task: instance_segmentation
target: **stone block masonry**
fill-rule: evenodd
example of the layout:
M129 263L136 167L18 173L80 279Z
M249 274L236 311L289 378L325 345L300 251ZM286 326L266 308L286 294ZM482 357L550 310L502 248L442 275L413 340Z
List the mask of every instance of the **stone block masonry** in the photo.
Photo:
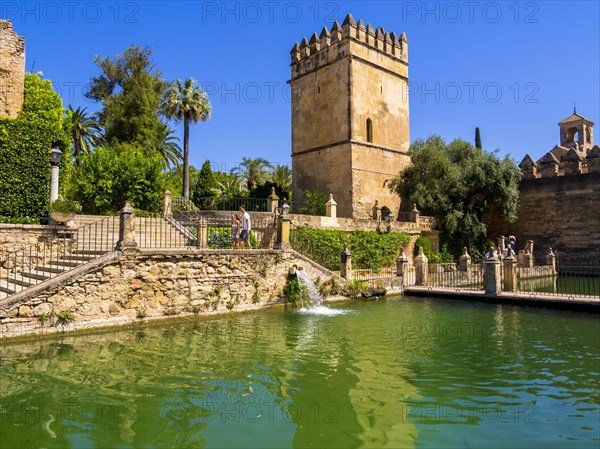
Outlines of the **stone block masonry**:
M523 179L520 184L518 218L515 223L508 224L495 221L490 224L489 232L492 236L512 232L517 238L518 246L522 247L527 240L534 240L537 256L545 256L551 247L557 257L558 266L567 266L571 264L584 265L598 265L600 258L600 172L565 176L534 179Z
M333 274L309 262L292 252L266 250L247 252L228 250L207 250L180 249L156 251L133 251L122 254L118 261L90 270L86 274L56 285L41 293L15 301L8 298L0 303L0 338L137 322L152 318L253 309L282 302L282 293L290 265L303 266L312 279L329 279ZM73 320L60 320L61 314L64 318L71 313Z
M25 49L25 39L14 32L12 23L7 20L0 20L0 117L16 118L22 106L24 89Z
M332 193L337 202L338 217L367 218L375 201L397 213L401 207L401 199L389 191L387 183L411 162L407 154L409 146L408 63L408 40L403 32L398 38L394 32L388 33L382 28L374 28L348 15L341 26L335 21L330 31L325 26L318 37L314 32L309 41L305 38L291 49L292 127L292 148L293 192L294 201L305 201L305 191L318 191L327 195Z

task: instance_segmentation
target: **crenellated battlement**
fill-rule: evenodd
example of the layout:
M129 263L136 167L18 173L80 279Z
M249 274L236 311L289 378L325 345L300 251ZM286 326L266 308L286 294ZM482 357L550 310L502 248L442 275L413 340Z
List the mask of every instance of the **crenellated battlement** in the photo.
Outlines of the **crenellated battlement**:
M341 26L336 20L329 31L325 26L319 35L315 32L308 40L305 36L300 43L296 42L291 51L291 64L294 65L315 58L343 42L354 41L362 44L397 60L408 63L408 42L405 32L398 37L394 32L389 33L380 27L374 29L371 24L365 25L361 19L356 23L351 14L347 14Z

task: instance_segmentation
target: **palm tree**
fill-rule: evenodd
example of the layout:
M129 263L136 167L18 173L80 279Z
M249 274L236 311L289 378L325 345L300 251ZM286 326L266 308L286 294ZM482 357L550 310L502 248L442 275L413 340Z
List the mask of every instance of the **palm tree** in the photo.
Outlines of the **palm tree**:
M271 171L269 179L271 182L278 185L284 194L289 194L292 189L292 172L289 166L285 165L276 165Z
M80 164L80 156L90 153L93 147L97 146L101 146L105 144L100 123L86 113L86 108L79 107L74 110L70 104L66 113L66 120L70 129L71 137L73 148L73 158Z
M262 183L267 177L267 169L271 169L273 167L269 162L262 158L257 158L253 159L244 157L239 165L231 170L246 182L246 186L249 192L256 188L257 185Z
M189 126L190 122L195 124L199 121L206 121L210 116L212 109L206 93L200 88L192 78L187 78L184 83L180 80L170 84L163 98L163 106L165 114L168 118L174 119L177 122L183 121L184 125L183 173L183 196L189 199Z
M173 167L179 166L182 158L181 148L178 143L180 139L174 135L174 131L165 125L160 131L159 137L160 141L155 151L160 155L163 163L163 167L169 170Z

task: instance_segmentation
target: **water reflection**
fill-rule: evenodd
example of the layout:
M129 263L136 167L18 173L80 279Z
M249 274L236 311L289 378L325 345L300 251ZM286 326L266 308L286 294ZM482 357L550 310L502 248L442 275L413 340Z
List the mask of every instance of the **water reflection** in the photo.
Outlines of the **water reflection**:
M600 325L596 317L576 313L467 302L401 298L384 301L347 303L338 307L353 312L335 316L304 314L279 309L220 317L199 317L107 333L4 346L1 351L0 392L3 399L0 417L2 447L97 447L488 447L559 446L568 440L570 447L587 447L598 442ZM490 435L501 432L502 440L490 439Z

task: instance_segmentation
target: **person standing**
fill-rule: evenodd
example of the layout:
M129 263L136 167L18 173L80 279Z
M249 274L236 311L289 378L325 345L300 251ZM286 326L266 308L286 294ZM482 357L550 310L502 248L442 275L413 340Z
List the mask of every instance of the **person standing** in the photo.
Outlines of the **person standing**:
M233 249L237 249L240 248L240 223L238 214L234 213L233 212L231 216L232 238L232 243Z
M242 231L240 234L241 246L243 249L246 245L248 249L252 249L250 241L251 224L251 220L249 215L245 208L245 204L242 204L239 208L239 210L242 214Z

